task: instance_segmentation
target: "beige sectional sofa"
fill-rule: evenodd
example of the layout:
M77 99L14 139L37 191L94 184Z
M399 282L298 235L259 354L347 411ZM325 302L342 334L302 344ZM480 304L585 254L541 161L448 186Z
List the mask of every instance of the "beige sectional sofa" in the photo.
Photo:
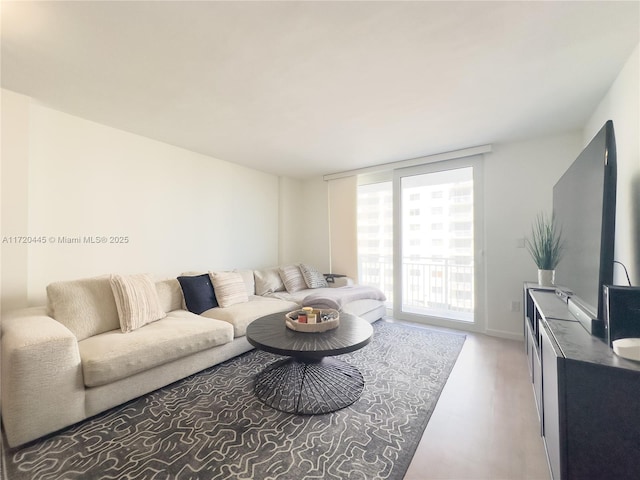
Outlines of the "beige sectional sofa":
M290 293L278 280L281 269L275 267L271 269L240 271L218 275L228 283L219 285L214 294L229 293L222 304L197 314L187 309L181 283L176 278L153 282L148 276L109 276L55 283L47 287L48 305L14 312L2 318L1 396L2 422L9 446L15 447L68 426L252 349L245 336L247 325L260 316L298 309L310 293L319 294L325 288L342 288L347 296L351 287L343 287L293 288ZM345 302L341 309L372 322L382 317L385 311L383 297L374 295Z

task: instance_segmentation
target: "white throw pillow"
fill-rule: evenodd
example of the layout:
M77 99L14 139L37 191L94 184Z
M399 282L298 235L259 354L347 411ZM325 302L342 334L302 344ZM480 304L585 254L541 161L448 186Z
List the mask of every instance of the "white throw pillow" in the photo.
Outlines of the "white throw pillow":
M280 276L278 267L271 268L254 271L256 295L260 295L260 296L276 292L285 290L284 284Z
M155 285L151 277L145 274L123 276L119 275L111 275L110 282L113 293L115 299L122 332L127 333L131 332L147 324L158 320L165 317L166 313L162 308Z
M235 269L234 272L239 273L243 279L245 286L248 295L255 295L255 283L254 274L253 270L243 269Z
M307 286L312 289L317 288L325 288L329 286L323 274L318 271L313 267L309 265L304 264L300 264L300 269L304 279Z
M183 296L180 284L176 278L173 278L155 282L155 286L162 309L166 312L183 309Z
M245 283L241 274L236 272L209 272L217 301L220 307L225 308L236 304L248 302L248 297L247 290Z
M294 293L298 291L303 290L307 288L307 286L299 266L297 265L292 265L288 266L280 267L279 272L286 289L290 293Z
M52 283L46 287L48 302L48 314L73 332L79 341L98 334L120 328L117 308L108 276L97 277Z

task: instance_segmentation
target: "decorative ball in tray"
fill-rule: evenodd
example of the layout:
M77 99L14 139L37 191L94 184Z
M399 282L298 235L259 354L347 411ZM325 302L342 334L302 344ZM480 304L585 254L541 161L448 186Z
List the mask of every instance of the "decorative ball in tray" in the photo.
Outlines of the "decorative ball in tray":
M324 332L339 327L339 311L332 309L314 309L310 307L305 307L302 309L290 312L285 315L285 323L288 328L299 332L316 333Z

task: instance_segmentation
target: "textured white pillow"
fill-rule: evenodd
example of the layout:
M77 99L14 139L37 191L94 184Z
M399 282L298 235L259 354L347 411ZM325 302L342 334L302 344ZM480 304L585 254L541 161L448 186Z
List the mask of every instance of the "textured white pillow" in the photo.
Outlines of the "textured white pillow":
M292 265L288 266L280 267L279 272L286 289L289 293L293 293L307 288L307 286L299 266L297 265Z
M50 283L46 288L48 300L48 314L73 332L79 341L98 334L120 328L117 309L108 276Z
M243 269L236 269L232 271L240 274L244 281L246 290L248 295L255 295L255 283L254 274L253 270Z
M315 288L319 288L328 287L328 284L323 274L318 271L313 267L309 265L304 264L300 264L300 269L306 284L311 289Z
M183 309L183 301L184 303L183 295L179 281L175 278L155 282L155 286L162 309L166 312Z
M285 287L279 273L278 267L268 268L270 269L256 270L254 271L256 295L264 295L280 291L284 291Z
M215 293L216 298L220 307L224 308L233 305L241 303L248 302L248 295L244 280L240 273L234 272L209 272Z
M111 275L110 282L113 293L115 299L122 332L127 333L131 332L147 324L165 317L166 313L162 308L154 282L149 275L143 274L125 276L117 275Z

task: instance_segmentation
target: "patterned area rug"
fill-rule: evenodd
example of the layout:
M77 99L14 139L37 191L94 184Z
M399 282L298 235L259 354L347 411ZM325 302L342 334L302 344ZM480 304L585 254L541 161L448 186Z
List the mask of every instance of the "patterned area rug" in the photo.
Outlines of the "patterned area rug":
M281 357L258 351L253 351L194 375L44 439L3 453L7 477L12 480L111 479L190 479L284 480L301 479L344 480L402 479L465 340L465 336L378 320L374 325L374 338L368 346L341 359L358 367L366 382L361 398L349 407L333 413L313 416L297 416L274 410L262 404L253 393L253 377L269 363Z

